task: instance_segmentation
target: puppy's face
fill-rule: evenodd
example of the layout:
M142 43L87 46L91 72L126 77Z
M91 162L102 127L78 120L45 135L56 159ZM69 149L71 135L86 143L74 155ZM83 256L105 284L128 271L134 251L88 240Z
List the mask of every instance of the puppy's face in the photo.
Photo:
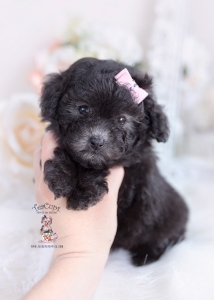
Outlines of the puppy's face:
M78 92L72 90L64 95L60 102L58 110L58 115L61 125L61 131L63 135L63 143L67 150L71 153L73 158L81 164L89 167L98 168L111 165L115 162L121 159L132 149L139 138L140 130L140 122L144 116L140 109L133 101L130 97L125 99L120 97L119 93L115 92L110 95L106 94L104 98L104 91L102 91L102 86L97 85L97 90L87 91L87 95L83 97L79 97ZM84 90L84 84L78 86L78 89Z
M83 59L73 65L66 71L60 75L56 74L51 77L48 82L44 85L41 104L43 120L47 120L51 122L50 128L57 132L60 143L70 154L74 160L87 167L100 168L113 165L117 162L123 160L126 156L132 152L139 143L144 144L150 140L152 135L151 125L148 116L145 112L145 107L144 102L139 105L135 103L129 91L125 88L118 85L115 81L114 76L123 68L118 63L110 61L101 61L93 59Z

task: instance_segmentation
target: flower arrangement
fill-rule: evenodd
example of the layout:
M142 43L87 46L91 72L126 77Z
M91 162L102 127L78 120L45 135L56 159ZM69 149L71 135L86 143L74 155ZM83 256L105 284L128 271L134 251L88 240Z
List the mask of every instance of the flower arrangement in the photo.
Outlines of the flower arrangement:
M141 65L143 60L143 52L142 47L135 37L131 32L122 29L94 23L90 23L84 20L75 19L69 26L67 30L60 40L56 41L46 49L37 54L35 58L35 69L31 74L30 79L31 83L35 86L38 92L40 91L43 77L49 73L62 71L69 67L73 63L77 60L83 57L92 57L100 59L113 59L135 66Z

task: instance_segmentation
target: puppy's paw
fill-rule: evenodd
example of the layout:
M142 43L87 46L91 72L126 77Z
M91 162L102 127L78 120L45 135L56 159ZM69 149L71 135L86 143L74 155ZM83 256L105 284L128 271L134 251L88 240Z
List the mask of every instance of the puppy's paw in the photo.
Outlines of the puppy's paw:
M85 210L94 205L103 198L104 194L108 192L107 182L105 180L106 176L110 173L107 169L103 170L98 170L85 168L70 159L70 158L61 148L56 148L54 152L55 157L51 160L47 160L44 165L44 179L47 184L49 188L54 194L56 199L60 197L67 197L67 209L81 210Z
M47 160L44 165L44 180L47 184L50 190L54 193L55 199L59 198L60 197L69 197L76 186L76 172L74 163L71 161L66 160L66 158L62 152L58 148L54 151L55 156L52 160Z
M152 245L154 246L147 244L139 245L131 250L131 256L133 264L137 266L140 266L152 263L153 262L160 258L162 254L163 254L167 247L168 243L164 243L164 245Z
M94 205L102 199L104 195L108 192L108 188L107 183L105 179L109 172L108 170L99 170L87 169L79 168L78 171L78 175L76 187L72 192L67 202L67 208L69 209L80 210L87 210L89 207Z

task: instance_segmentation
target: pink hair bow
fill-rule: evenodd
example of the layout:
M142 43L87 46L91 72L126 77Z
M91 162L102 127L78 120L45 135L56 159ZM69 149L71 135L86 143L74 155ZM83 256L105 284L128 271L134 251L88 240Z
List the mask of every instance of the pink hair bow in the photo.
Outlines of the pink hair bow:
M140 88L132 78L130 74L126 68L125 68L115 76L116 82L120 85L127 87L131 93L133 97L135 102L138 104L142 102L148 95L148 94L144 89Z

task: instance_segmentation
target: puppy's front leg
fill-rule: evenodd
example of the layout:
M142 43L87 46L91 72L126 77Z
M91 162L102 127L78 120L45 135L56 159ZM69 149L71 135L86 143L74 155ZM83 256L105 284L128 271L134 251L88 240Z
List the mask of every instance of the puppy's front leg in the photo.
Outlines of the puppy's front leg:
M78 210L85 210L94 205L101 200L104 195L108 192L108 188L107 183L105 179L109 173L108 169L97 170L85 168L77 164L76 183L76 187L73 191L68 199L68 207Z
M44 165L44 180L48 186L50 190L54 193L55 199L59 198L60 197L70 197L70 196L76 185L76 168L75 164L65 152L61 148L57 147L54 151L54 158L52 159L47 160Z
M104 194L108 192L108 188L105 179L109 172L108 169L101 170L97 170L85 168L80 165L72 160L68 154L60 148L56 148L54 152L54 158L46 161L44 165L44 179L48 186L50 190L54 193L55 199L62 197L67 197L67 208L70 209L81 210L85 210L89 207L96 204L104 195Z

